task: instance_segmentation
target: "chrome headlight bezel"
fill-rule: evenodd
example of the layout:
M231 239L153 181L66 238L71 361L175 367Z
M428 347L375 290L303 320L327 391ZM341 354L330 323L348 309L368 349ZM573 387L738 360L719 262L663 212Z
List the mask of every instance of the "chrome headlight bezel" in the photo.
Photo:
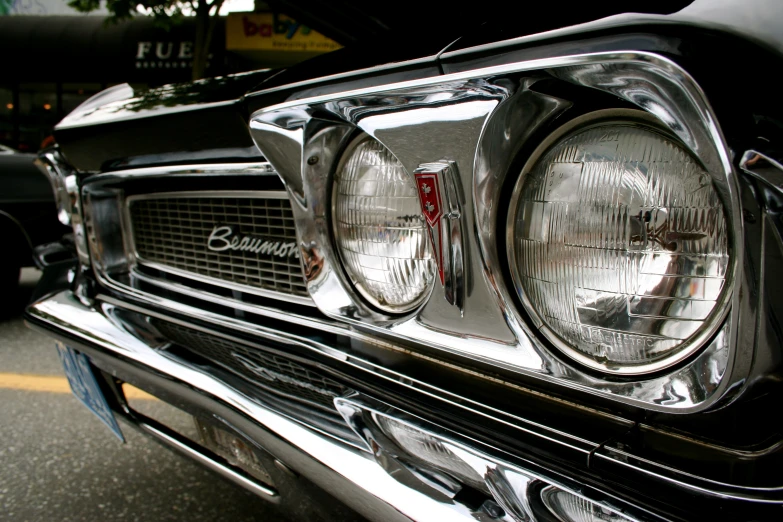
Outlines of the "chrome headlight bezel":
M741 325L755 316L739 299L740 268L744 255L738 185L728 149L707 99L694 79L676 62L651 52L622 51L553 57L452 73L441 76L296 99L260 109L251 115L250 128L254 141L285 182L293 206L309 290L315 304L329 318L410 348L440 351L501 369L513 382L515 373L652 410L687 413L704 410L735 391L751 366L753 347ZM540 133L554 125L574 103L539 88L542 77L574 84L580 94L598 92L603 107L636 106L677 138L709 172L725 208L732 261L727 278L732 289L723 296L730 304L725 320L705 346L681 362L654 373L632 374L611 379L560 354L525 317L508 279L501 223L505 223L510 169L521 149L532 150ZM454 167L456 191L454 216L465 262L460 281L465 291L464 303L448 299L444 285L436 283L429 298L408 314L394 316L371 306L355 289L340 266L329 222L331 176L343 150L357 131L363 131L385 145L411 173L434 161Z
M628 376L639 376L660 371L678 364L705 346L723 326L731 307L735 258L731 237L729 237L728 252L729 256L723 288L713 308L697 331L668 353L651 362L639 364L624 364L598 361L567 342L542 318L536 306L524 290L517 265L515 239L517 210L522 192L530 172L551 149L569 137L590 129L607 125L640 127L659 134L676 144L687 154L692 154L676 135L661 126L660 121L645 112L633 109L606 109L592 112L579 116L560 126L544 139L527 157L521 170L516 176L505 220L506 258L516 295L524 310L538 332L560 352L588 368L610 374ZM730 203L720 198L723 208L725 224L729 228ZM705 169L711 176L714 184L714 174Z

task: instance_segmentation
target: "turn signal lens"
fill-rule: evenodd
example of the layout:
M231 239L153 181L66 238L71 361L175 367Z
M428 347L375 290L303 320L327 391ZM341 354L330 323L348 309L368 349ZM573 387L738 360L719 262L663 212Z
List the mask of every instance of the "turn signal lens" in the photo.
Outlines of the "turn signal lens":
M423 301L434 281L434 263L414 181L396 157L377 140L365 135L350 144L336 171L333 194L333 217L336 241L344 266L356 289L374 306L388 312L399 313L411 310Z
M695 338L706 339L721 318L729 264L727 225L723 207L709 175L674 139L645 123L610 121L576 129L532 157L516 185L509 218L509 257L517 293L543 333L566 354L591 367L615 373L644 373L670 365L700 347Z
M447 473L483 491L486 487L483 480L470 465L457 456L442 442L437 438L412 426L382 415L376 415L375 420L386 435L392 439L401 448L410 455L440 471Z
M541 491L542 502L560 522L628 522L633 520L603 506L553 486L548 486Z

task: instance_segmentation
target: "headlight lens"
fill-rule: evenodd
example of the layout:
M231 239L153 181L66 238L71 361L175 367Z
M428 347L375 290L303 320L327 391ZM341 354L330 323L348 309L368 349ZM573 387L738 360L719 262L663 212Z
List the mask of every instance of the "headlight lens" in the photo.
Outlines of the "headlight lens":
M337 245L346 270L357 290L373 305L387 312L398 313L409 311L422 302L434 281L434 263L414 181L396 157L375 139L363 134L349 146L336 171L333 193L333 218Z
M669 365L699 347L687 342L716 323L729 265L727 226L723 207L709 175L678 143L646 123L614 122L595 123L567 134L526 165L515 189L509 220L509 258L516 288L529 314L540 321L541 331L567 354L592 367L616 373L640 373Z

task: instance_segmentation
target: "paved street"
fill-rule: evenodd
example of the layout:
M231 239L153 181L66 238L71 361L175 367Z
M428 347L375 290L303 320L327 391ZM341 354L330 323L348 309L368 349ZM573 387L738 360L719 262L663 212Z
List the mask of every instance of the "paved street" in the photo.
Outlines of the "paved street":
M37 274L33 269L25 269L20 296L1 296L16 301L16 313L0 318L0 484L0 520L21 521L100 521L111 520L134 521L220 521L281 520L280 515L266 503L129 429L123 429L128 443L123 445L69 393L63 381L50 377L64 377L51 340L26 328L20 316L24 301L30 296ZM149 408L155 408L161 404L150 400ZM29 376L50 376L41 379Z

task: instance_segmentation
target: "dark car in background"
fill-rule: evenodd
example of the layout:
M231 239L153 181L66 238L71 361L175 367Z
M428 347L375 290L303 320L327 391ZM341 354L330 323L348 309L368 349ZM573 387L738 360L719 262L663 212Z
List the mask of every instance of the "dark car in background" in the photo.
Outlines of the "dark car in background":
M780 520L783 515L781 346L783 303L776 275L782 264L783 111L778 83L769 79L783 64L783 5L773 1L615 2L577 7L492 4L469 12L436 3L401 4L278 2L274 6L350 46L282 71L262 71L139 92L122 85L103 92L69 114L55 129L56 147L43 152L39 163L58 189L58 208L73 230L73 259L48 266L37 300L26 311L27 323L55 338L75 394L122 439L119 419L267 499L297 519L580 521ZM142 388L193 421L193 431L176 430L125 397L127 386Z
M3 253L0 257L0 290L6 294L16 288L19 280L21 267L33 266L33 248L44 243L59 241L65 233L71 232L58 222L54 196L49 180L35 167L36 154L21 152L0 144L0 237L2 237Z

